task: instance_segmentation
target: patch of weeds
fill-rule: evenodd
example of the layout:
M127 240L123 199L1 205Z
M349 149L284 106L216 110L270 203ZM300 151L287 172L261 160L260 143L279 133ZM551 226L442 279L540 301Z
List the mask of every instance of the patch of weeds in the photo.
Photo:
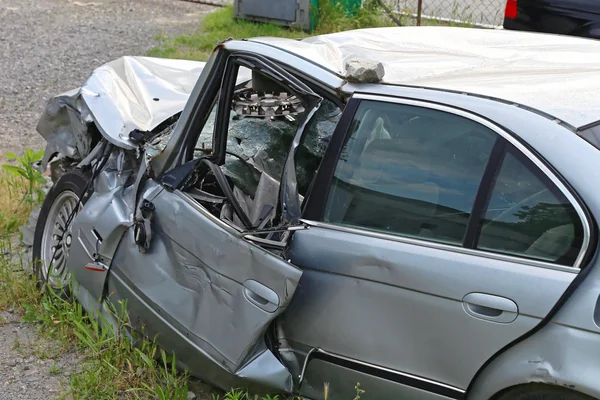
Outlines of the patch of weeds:
M36 285L35 278L26 274L20 266L16 265L11 258L12 248L11 242L8 238L0 239L0 283L2 283L2 290L0 290L0 308L4 309L15 308L22 312L28 313L28 318L35 320L39 320L38 316L41 311L41 306L40 301L41 295Z
M277 395L268 395L260 396L256 395L252 396L248 392L238 389L233 389L222 396L214 394L212 396L212 400L278 400L281 398Z
M116 321L116 326L112 326L107 319L101 316L96 319L85 313L79 303L65 299L50 291L42 300L44 312L43 329L51 335L67 336L85 358L80 371L71 374L68 380L68 392L75 399L102 398L116 398L135 399L140 398L165 399L185 399L187 395L187 373L180 374L175 367L175 358L157 347L154 343L141 336L135 340L129 335L130 329L123 302L120 309L114 311L110 319Z
M24 178L27 184L27 189L22 201L25 201L34 204L40 203L44 197L44 193L39 186L45 184L46 180L40 172L34 168L32 164L41 160L44 154L44 149L37 152L27 148L23 156L18 156L10 152L5 155L10 161L16 161L18 165L11 165L5 164L1 166L3 170L16 177L20 177Z
M245 391L237 389L234 389L226 393L222 396L214 394L212 396L212 400L277 400L281 398L277 395L266 395L262 396L254 395L254 396ZM352 400L360 400L362 395L367 391L361 388L360 382L357 382L355 386L354 385L355 395ZM330 383L324 383L324 387L323 396L324 400L329 400L330 396ZM287 399L290 400L302 400L303 398L295 396Z
M279 25L235 19L233 6L227 6L204 17L197 32L172 38L167 38L163 35L158 36L159 45L148 52L150 56L168 58L199 60L206 60L210 55L218 42L231 38L237 39L257 37L279 37L295 39L306 37L310 35L323 34L353 29L387 26L393 25L392 21L385 16L375 0L366 0L363 7L350 16L344 8L338 3L334 4L328 0L320 0L318 9L310 11L318 21L316 30L310 34L299 29L290 29Z
M22 317L22 322L33 323L41 322L42 318L39 307L37 305L25 302L21 304L23 314Z
M59 366L55 364L51 364L48 368L48 370L49 374L54 375L58 375L60 372L60 368Z
M320 0L318 9L311 10L312 15L318 22L314 34L324 34L349 30L367 28L393 26L397 25L385 15L382 8L376 0L365 0L362 7L355 10L353 15L349 15L347 10L343 6L342 2L335 2L327 0Z
M214 49L217 43L229 38L237 39L262 36L272 36L292 38L298 38L307 37L306 33L300 30L292 30L273 24L264 24L234 19L234 6L228 6L207 15L202 21L199 30L191 34L178 36L172 39L161 36L159 40L159 45L149 52L150 56L159 57L198 60L206 60Z
M13 341L13 348L14 350L18 350L21 349L21 344L17 335L15 335Z
M0 239L7 239L9 234L17 232L18 228L25 223L34 204L27 200L32 197L29 194L29 183L21 176L15 176L4 170L0 170ZM5 244L1 246L3 253L14 250ZM33 184L34 192L41 187L37 184Z

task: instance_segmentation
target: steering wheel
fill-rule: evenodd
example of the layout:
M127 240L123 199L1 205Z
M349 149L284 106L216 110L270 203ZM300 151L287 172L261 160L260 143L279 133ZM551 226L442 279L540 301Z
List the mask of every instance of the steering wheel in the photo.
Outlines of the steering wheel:
M253 225L249 218L235 197L233 192L229 184L225 175L221 169L215 164L211 161L206 158L203 158L202 161L210 170L216 178L218 184L227 200L231 205L233 209L246 229L249 230L253 228Z

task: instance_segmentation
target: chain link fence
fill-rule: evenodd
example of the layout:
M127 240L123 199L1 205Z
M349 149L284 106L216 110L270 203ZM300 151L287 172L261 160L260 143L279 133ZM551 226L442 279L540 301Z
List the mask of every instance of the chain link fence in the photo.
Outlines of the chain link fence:
M458 25L488 27L494 27L501 26L503 21L504 9L506 0L383 0L383 2L388 9L395 14L401 16L404 24L409 25Z
M397 17L399 17L404 25L455 25L462 26L497 27L502 25L506 0L382 0L383 5ZM182 0L185 1L220 6L231 5L235 0ZM266 1L282 1L280 0L262 0Z

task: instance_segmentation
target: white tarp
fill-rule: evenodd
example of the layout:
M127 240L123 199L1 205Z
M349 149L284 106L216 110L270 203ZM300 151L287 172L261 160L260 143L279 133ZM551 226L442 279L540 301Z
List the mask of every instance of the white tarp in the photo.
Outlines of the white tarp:
M135 147L128 139L129 133L135 129L150 131L170 117L181 111L184 107L205 63L199 62L142 57L123 57L96 68L82 87L54 97L48 102L46 109L37 126L37 130L48 142L42 168L53 154L60 153L75 160L82 159L90 150L91 139L87 131L87 124L95 121L98 128L109 141L122 147L131 149Z
M100 129L109 136L119 141L127 140L130 132L134 129L149 131L170 117L183 109L196 82L205 64L201 62L142 57L123 57L95 69L81 90L81 95Z
M573 37L512 31L445 27L399 27L395 28L379 28L342 32L308 38L300 41L278 38L258 38L253 40L268 43L304 57L340 75L345 75L345 63L351 58L365 58L382 62L385 68L384 83L427 87L471 93L498 98L525 105L552 115L576 127L600 120L600 41Z

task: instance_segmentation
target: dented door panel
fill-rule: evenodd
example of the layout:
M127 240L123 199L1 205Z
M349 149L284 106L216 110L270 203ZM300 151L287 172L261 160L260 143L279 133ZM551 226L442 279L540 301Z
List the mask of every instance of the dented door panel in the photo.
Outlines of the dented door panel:
M135 316L130 308L133 321L143 322L148 317L147 313L158 312L171 327L165 332L155 332L161 335L182 334L216 364L231 372L247 376L253 371L248 359L263 363L274 363L267 355L258 357L262 337L269 323L287 307L301 275L300 270L273 254L243 239L241 233L211 215L184 193L164 190L153 201L156 210L152 225L153 237L150 249L142 254L134 243L132 234L128 233L118 250L114 262L115 274L131 284L142 299L150 305L147 311L142 310ZM283 390L291 390L291 376L278 361L270 367L273 374L280 377L272 385Z
M135 172L130 159L125 157L122 151L117 151L111 154L107 164L94 181L94 191L72 223L72 232L73 236L67 266L73 273L76 281L86 288L90 295L98 301L103 295L105 283L112 259L123 235L132 223L133 201L133 193L134 187L129 182ZM153 192L152 188L148 187L147 193Z
M373 376L382 375L381 370L396 371L398 393L409 396L414 388L421 384L421 377L426 377L431 383L428 390L438 394L448 392L449 397L460 398L479 369L496 351L533 328L549 311L574 278L576 274L457 252L452 249L417 241L385 239L356 230L341 229L325 224L314 223L309 229L295 233L288 256L305 270L300 287L284 318L283 331L292 348L317 347L338 356L328 358L329 364L348 365L345 358L372 364ZM470 292L501 293L519 304L519 315L513 322L504 324L475 318L464 310L463 296ZM338 374L338 384L351 385L350 375ZM316 375L311 371L321 364L311 361L307 368L307 378ZM323 381L305 382L319 388ZM540 290L532 291L532 281ZM432 345L446 342L446 346Z

